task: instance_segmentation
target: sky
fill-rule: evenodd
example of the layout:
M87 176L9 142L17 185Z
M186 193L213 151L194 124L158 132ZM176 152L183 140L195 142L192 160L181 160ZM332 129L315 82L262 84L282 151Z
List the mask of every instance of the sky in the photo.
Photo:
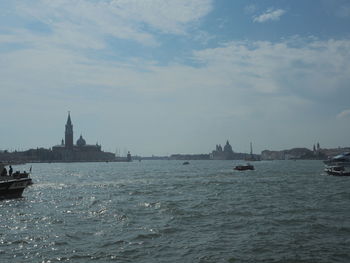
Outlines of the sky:
M70 110L74 129L74 141L82 134L88 144L100 143L103 150L123 153L127 150L143 156L183 153L210 153L218 143L223 145L229 139L234 152L249 152L250 141L256 153L266 149L279 150L300 147L310 148L318 142L323 149L350 145L350 0L340 0L165 0L0 0L0 83L1 101L0 105L1 123L0 149L19 150L40 147L48 148L58 144L64 136L64 127Z

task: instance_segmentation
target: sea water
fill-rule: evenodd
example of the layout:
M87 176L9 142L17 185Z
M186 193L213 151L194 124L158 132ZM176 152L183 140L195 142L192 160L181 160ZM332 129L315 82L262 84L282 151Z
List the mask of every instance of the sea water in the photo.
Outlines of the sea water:
M129 163L71 163L27 164L13 169L28 170L31 165L34 184L25 190L21 199L0 201L0 262L284 262L350 262L350 177L336 177L324 175L322 161L263 161L254 163L255 171L238 172L232 169L240 161L191 161L189 165L182 165L182 161L136 161Z

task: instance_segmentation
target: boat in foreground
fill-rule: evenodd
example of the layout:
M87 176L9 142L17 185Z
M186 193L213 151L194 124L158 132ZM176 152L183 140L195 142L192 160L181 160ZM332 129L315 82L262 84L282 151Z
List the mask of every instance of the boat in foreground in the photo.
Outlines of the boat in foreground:
M234 170L241 171L249 170L253 170L255 169L254 166L248 163L249 164L243 165L239 165L234 167Z
M350 152L345 152L343 153L330 158L329 159L324 161L324 162L326 165L335 166L350 166Z
M0 186L0 199L7 199L18 198L22 197L22 194L25 188L31 183L31 179L29 178L12 179L4 180L1 177Z
M26 187L32 184L32 180L29 176L29 173L25 172L22 173L18 171L10 175L5 174L7 175L2 174L0 177L0 199L7 199L18 198L22 197L23 192ZM2 169L3 171L4 167L5 166L1 165L0 165Z
M337 176L350 176L350 168L345 166L327 166L325 169L325 171L328 175Z

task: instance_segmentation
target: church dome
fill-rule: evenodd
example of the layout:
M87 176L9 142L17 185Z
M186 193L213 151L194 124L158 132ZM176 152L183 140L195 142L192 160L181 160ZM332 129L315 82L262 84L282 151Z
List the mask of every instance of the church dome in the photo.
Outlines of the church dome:
M77 146L82 147L80 146L85 146L86 144L86 142L83 138L81 134L79 138L77 141Z
M229 141L227 141L225 146L224 147L224 151L229 153L233 152L232 147L229 143Z

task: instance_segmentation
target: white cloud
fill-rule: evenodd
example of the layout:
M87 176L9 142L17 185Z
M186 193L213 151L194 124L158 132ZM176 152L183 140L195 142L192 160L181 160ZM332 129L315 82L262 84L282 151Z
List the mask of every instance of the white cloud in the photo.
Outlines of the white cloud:
M350 52L350 41L346 40L313 41L301 43L297 40L298 45L296 48L294 40L278 43L264 42L230 42L223 46L215 48L203 50L195 52L195 58L199 61L205 64L206 67L222 75L222 80L226 79L230 85L252 89L261 93L271 94L280 92L306 95L317 91L319 96L325 95L341 88L345 88L345 84L350 80Z
M255 22L263 23L269 21L274 21L279 20L282 15L285 14L286 11L282 9L274 9L270 8L264 13L258 16L255 16L253 19L254 23Z
M230 42L220 47L195 51L193 59L201 64L198 68L182 64L171 64L167 66L160 66L150 61L135 59L123 62L118 62L95 60L73 51L48 46L43 50L28 49L1 55L0 65L3 69L0 73L3 94L10 100L16 99L14 94L19 91L34 100L40 97L44 98L50 94L48 101L59 101L67 98L67 90L77 95L71 98L79 99L81 103L90 103L90 99L102 93L106 95L100 102L94 102L102 108L109 104L109 99L118 98L125 92L137 97L160 98L169 96L183 100L183 94L195 100L181 107L184 113L200 109L208 116L212 115L231 116L233 111L241 116L260 114L267 116L280 116L293 113L296 108L302 109L317 104L318 97L325 98L339 91L343 94L347 89L347 85L350 81L350 40L311 41L300 45L301 40L295 41L301 46L297 47L290 41L277 43L265 42ZM250 105L242 105L243 100L249 100ZM89 96L80 90L89 89ZM196 101L199 96L202 101ZM203 101L208 101L204 106Z
M201 43L202 44L206 44L211 40L215 39L215 36L212 35L205 31L201 31L199 30L193 37L194 40Z
M244 8L245 13L248 14L252 14L256 12L257 8L257 6L253 4L251 4L247 6Z
M337 119L341 119L350 118L350 109L346 109L348 110L344 110L337 115Z
M27 2L18 2L16 10L19 11L21 16L25 18L34 19L43 23L50 27L53 33L54 41L63 44L81 45L101 48L106 37L114 37L122 39L134 40L146 45L157 45L157 41L152 31L170 34L186 34L188 29L200 19L211 11L212 5L211 0L182 0L178 1L164 0L150 0L146 1L132 0L84 1L86 0L59 0L55 1L47 0L38 0Z
M146 45L158 45L155 32L185 35L194 24L210 10L212 2L199 0L187 1L77 1L48 1L42 0L31 7L21 2L21 12L24 17L33 17L49 26L51 30L48 34L34 34L31 30L19 29L8 30L6 35L0 35L0 41L6 44L23 43L29 45L24 49L1 53L0 59L0 72L2 99L1 112L9 112L4 121L12 126L20 119L41 122L33 119L47 114L49 120L53 111L57 116L63 111L70 110L105 118L100 127L107 127L111 133L106 135L101 143L113 145L115 138L139 138L141 142L146 136L156 137L154 148L156 153L169 142L168 137L174 137L184 133L184 128L193 130L194 141L201 138L208 145L208 138L215 140L224 134L238 138L244 133L264 129L268 137L277 130L282 134L287 134L304 119L318 116L307 116L312 108L329 111L335 100L327 99L338 92L343 97L349 96L348 85L350 81L350 41L345 39L328 41L292 39L278 43L266 42L233 41L217 47L199 50L193 53L193 60L198 63L197 67L176 63L161 66L155 62L137 58L121 61L104 60L91 55L97 49L104 49L107 44L105 37L112 37L133 40ZM211 39L205 32L197 30L193 37L203 41ZM24 108L23 116L18 118L18 111ZM181 138L192 138L185 133ZM305 130L311 126L305 121ZM237 123L245 123L237 129ZM62 136L60 130L56 138ZM243 125L251 128L244 130ZM121 127L127 127L125 133ZM145 142L144 149L149 149ZM325 99L321 104L319 98ZM14 108L14 104L22 106ZM97 139L102 137L96 133ZM263 18L267 21L273 18Z
M336 0L338 1L330 0L323 0L322 3L323 7L327 12L329 14L335 15L335 16L346 19L350 17L350 4L348 0Z
M350 16L350 4L345 4L339 8L337 12L337 15L340 17L345 18L349 18Z

